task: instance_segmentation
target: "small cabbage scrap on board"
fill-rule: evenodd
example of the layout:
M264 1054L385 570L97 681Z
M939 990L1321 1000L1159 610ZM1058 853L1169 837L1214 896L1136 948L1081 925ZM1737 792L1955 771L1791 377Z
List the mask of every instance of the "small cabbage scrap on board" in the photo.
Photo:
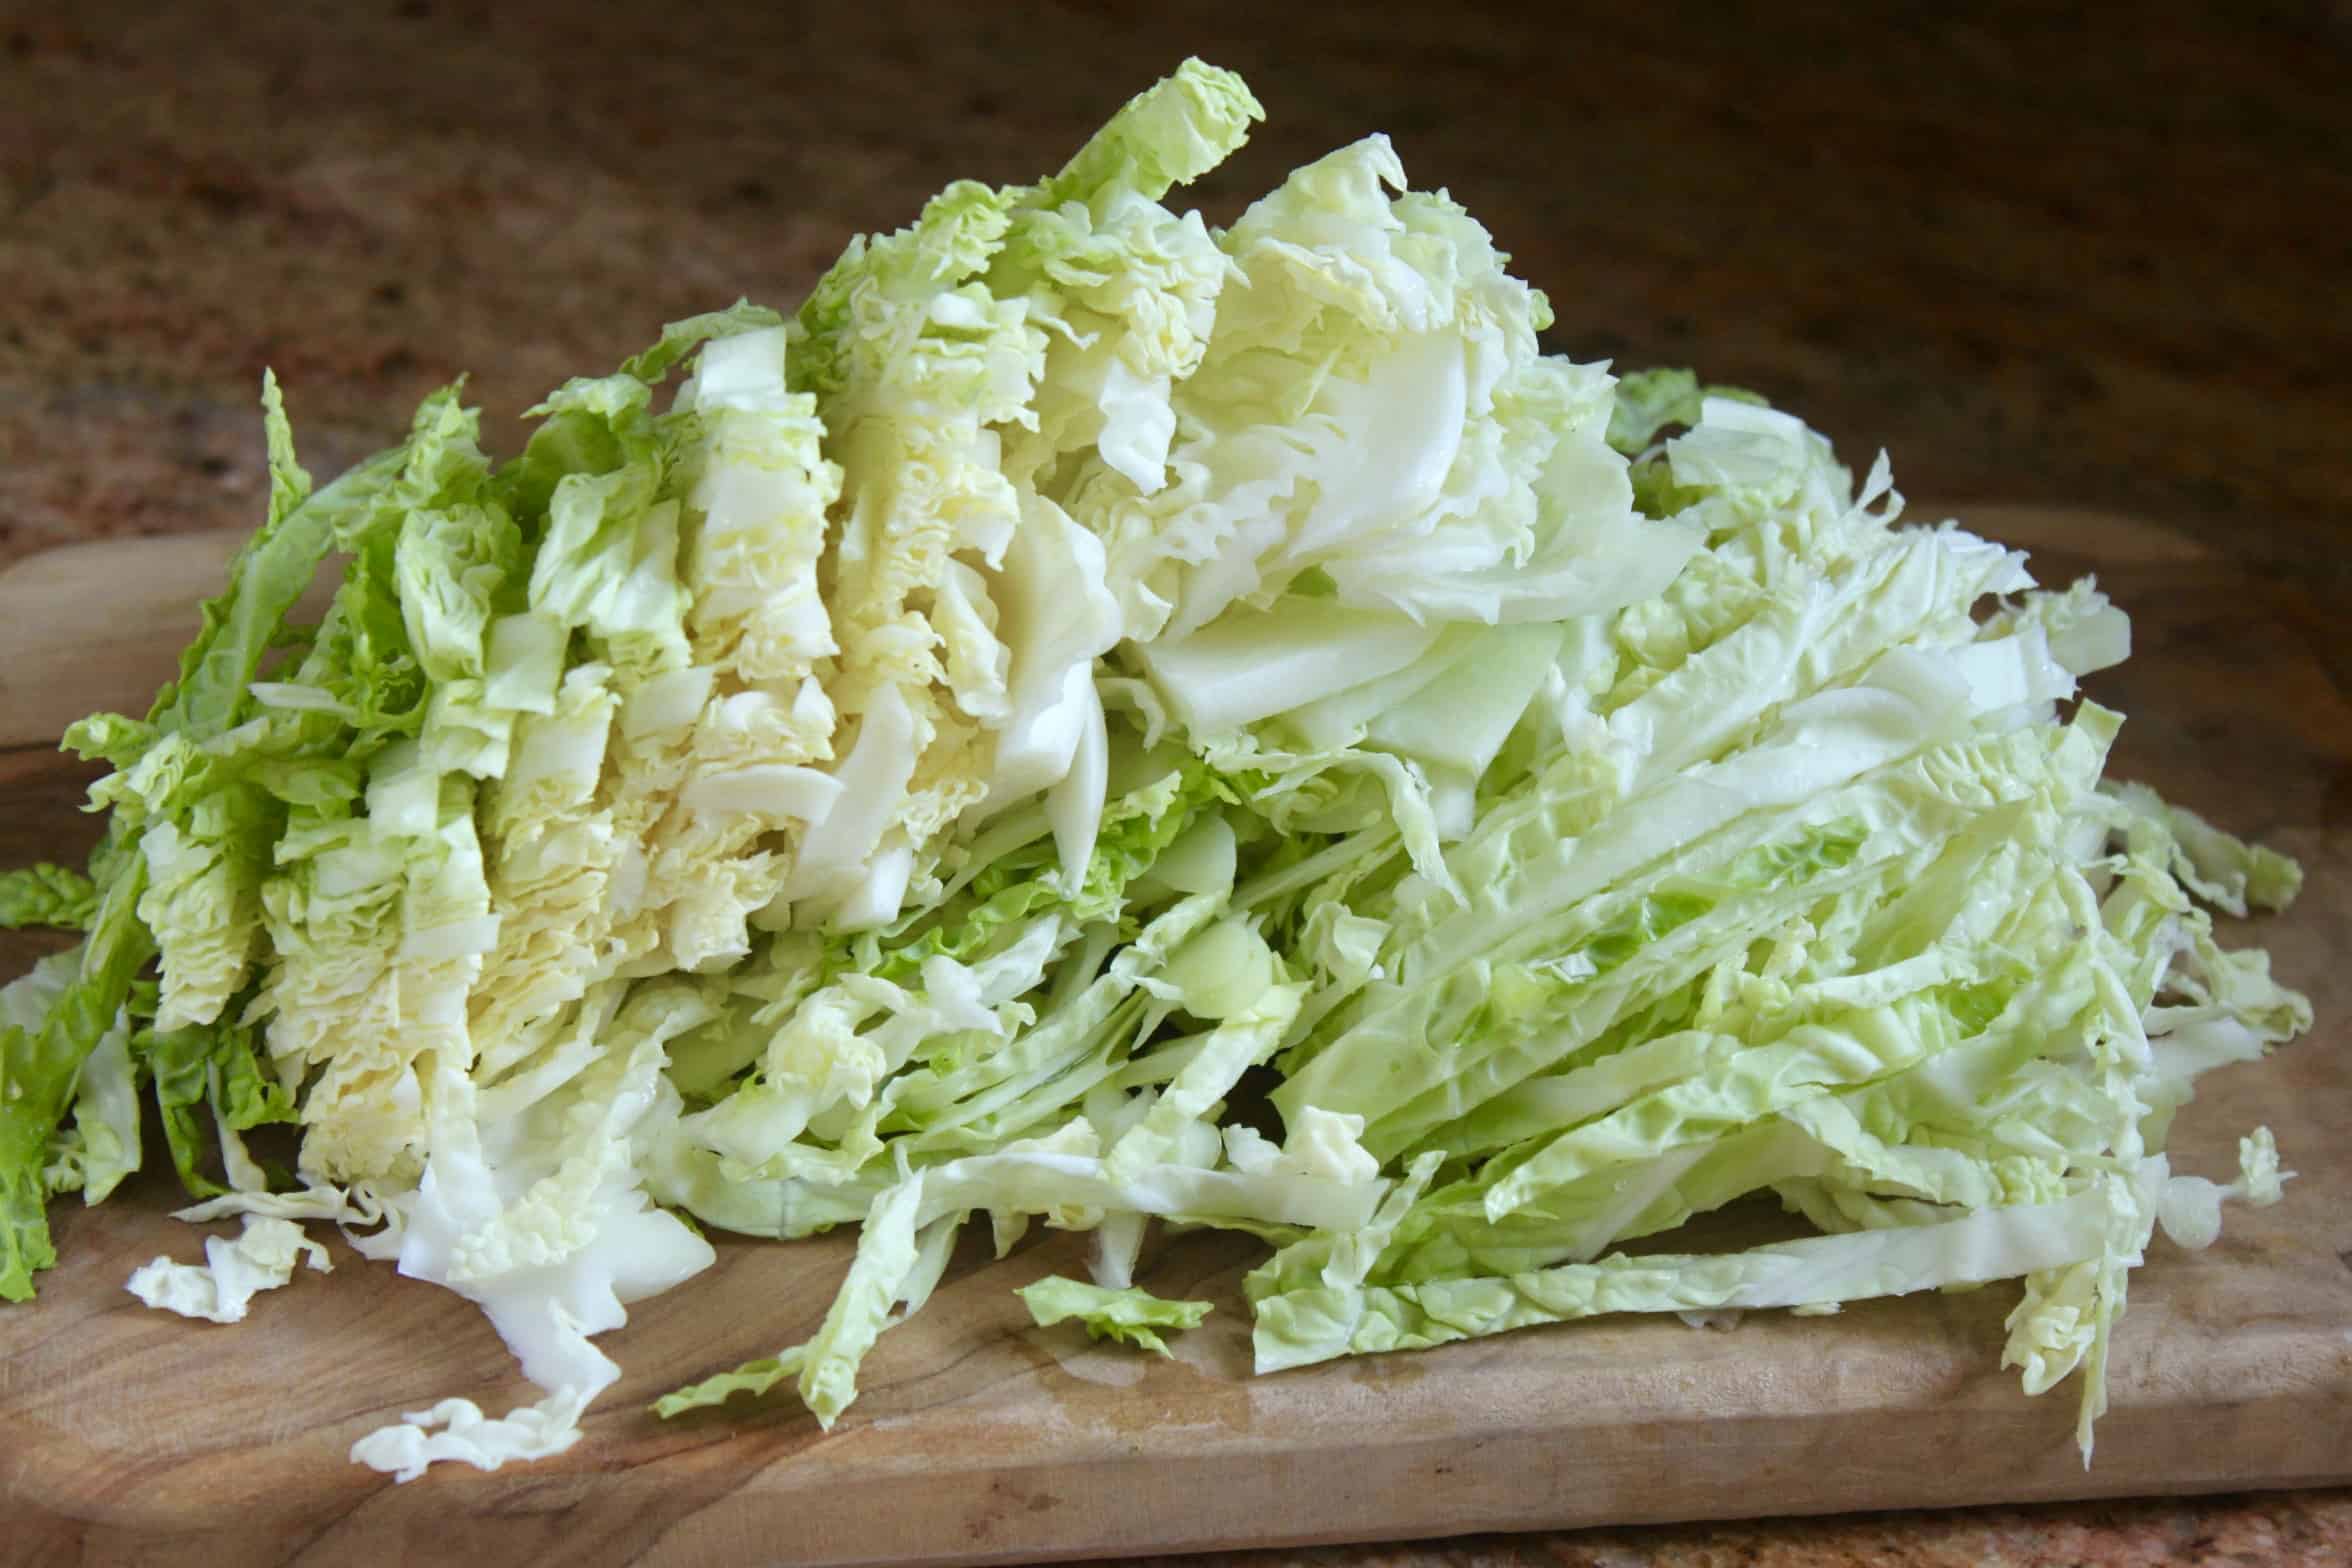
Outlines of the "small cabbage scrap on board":
M293 1270L293 1222L335 1222L362 1252L480 1303L545 1399L498 1418L451 1397L361 1440L354 1458L398 1474L559 1453L618 1370L592 1340L713 1261L704 1227L779 1239L857 1225L856 1259L814 1335L665 1398L665 1415L786 1382L830 1426L879 1333L925 1304L966 1224L985 1217L1001 1257L1033 1225L1092 1232L1094 1284L1052 1283L1030 1307L1125 1332L1198 1320L1134 1287L1151 1225L1245 1230L1272 1249L1245 1283L1261 1371L1621 1311L1720 1315L2021 1279L2005 1355L2036 1393L2079 1370L2085 1458L2128 1281L2159 1225L2186 1246L2213 1240L2223 1199L2275 1201L2284 1173L2259 1130L2229 1185L2169 1171L2164 1136L2199 1075L2303 1031L2310 1009L2198 907L2284 906L2297 869L2101 771L2120 720L2076 686L2129 651L2126 618L2091 585L2038 588L2021 555L1947 524L1904 524L1883 457L1859 484L1799 419L1670 371L1623 377L1537 350L1552 309L1448 196L1413 190L1379 135L1307 165L1221 230L1171 198L1239 146L1260 108L1237 77L1192 62L1129 104L1058 173L1032 186L950 185L903 231L856 239L792 317L748 304L676 324L616 371L556 388L520 454L494 459L454 387L425 400L404 443L320 488L300 466L275 382L265 382L269 509L154 706L73 726L108 826L91 863L0 879L0 916L79 929L82 941L0 993L0 1294L22 1300L54 1257L44 1208L64 1192L98 1202L136 1168L150 1108L199 1219L246 1216L259 1249L143 1273L142 1295L227 1316ZM1687 1218L1760 1197L1807 1221L1807 1238L1728 1252L1657 1250ZM292 1170L265 1165L245 1135L278 1122L299 1136ZM341 574L323 619L292 618L322 568Z

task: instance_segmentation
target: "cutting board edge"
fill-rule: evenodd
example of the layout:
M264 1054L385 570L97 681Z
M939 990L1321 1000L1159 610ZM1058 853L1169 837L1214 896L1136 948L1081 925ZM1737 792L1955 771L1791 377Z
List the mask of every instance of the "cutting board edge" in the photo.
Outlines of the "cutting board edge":
M978 1463L914 1480L879 1476L834 1491L841 1504L870 1489L882 1508L893 1489L918 1484L928 1493L922 1515L952 1517L968 1540L949 1545L910 1539L855 1551L799 1542L791 1560L817 1568L919 1562L938 1568L1075 1560L1128 1553L1300 1548L1374 1540L1433 1540L1465 1535L1748 1518L1779 1518L2297 1489L2352 1484L2352 1430L2326 1464L2290 1470L2219 1464L2153 1481L2146 1473L2053 1464L2029 1481L2015 1473L1913 1472L1936 1483L1900 1494L1863 1482L1851 1495L1819 1495L1759 1510L1716 1488L1710 1503L1627 1504L1620 1492L1558 1507L1565 1498L1590 1499L1581 1469L1554 1472L1552 1494L1521 1493L1529 1502L1464 1507L1438 1518L1425 1508L1337 1519L1339 1499L1323 1496L1318 1517L1299 1518L1279 1494L1220 1493L1231 1528L1200 1527L1202 1509L1188 1496L1161 1499L1161 1514L1126 1515L1124 1530L1075 1532L1055 1528L1058 1494L1045 1490L1033 1466L1005 1470ZM434 1472L433 1483L404 1488L385 1481L332 1513L324 1528L265 1523L272 1534L300 1535L281 1550L240 1557L258 1568L345 1562L362 1543L396 1542L411 1554L461 1528L469 1550L528 1549L545 1534L549 1510L471 1511L456 1494L475 1486L503 1489L513 1478ZM134 1554L143 1564L212 1563L249 1536L248 1515L236 1522L111 1520L33 1500L14 1482L6 1488L12 1524L74 1542L81 1562ZM627 1560L644 1566L738 1561L732 1549L774 1534L776 1497L758 1487L756 1478L660 1532ZM2341 1417L2344 1395L2318 1392L2248 1403L2239 1410L2284 1432L2310 1429L2313 1416ZM2184 1406L2146 1406L2122 1416L2128 1426L2174 1427ZM1372 1445L1378 1452L1423 1449L1432 1461L1449 1446L1422 1440ZM1445 1464L1407 1459L1430 1485L1445 1482ZM1834 1430L1842 1418L1824 1414L1782 1424ZM1490 1473L1508 1438L1478 1444ZM609 1489L616 1476L592 1472L565 1479ZM1541 1464L1532 1432L1516 1465ZM1393 1488L1396 1478L1374 1474L1368 1488ZM871 1517L852 1505L834 1514Z
M815 1566L900 1561L945 1565L1082 1558L1110 1551L1199 1551L1715 1519L1898 1511L2352 1484L2352 1426L2344 1422L2352 1380L2341 1376L2221 1407L2201 1388L2112 1410L2099 1426L2104 1461L2084 1470L2073 1459L2069 1388L1989 1414L1983 1405L1923 1402L1882 1411L1900 1421L1890 1450L2001 1459L1994 1465L1885 1462L1804 1497L1754 1509L1755 1493L1694 1478L1645 1502L1629 1483L1654 1473L1656 1456L1670 1449L1714 1449L1708 1469L1744 1451L1762 1482L1771 1454L1788 1453L1792 1464L1836 1451L1856 1411L1624 1421L1572 1429L1590 1440L1563 1458L1559 1424L1483 1432L1476 1439L1368 1433L1352 1445L1363 1495L1396 1499L1412 1486L1474 1485L1497 1496L1433 1517L1424 1500L1345 1515L1360 1499L1316 1488L1318 1516L1269 1533L1264 1522L1296 1516L1280 1473L1295 1464L1310 1468L1322 1449L1307 1439L1193 1457L1200 1470L1232 1472L1213 1493L1251 1522L1229 1530L1198 1528L1200 1477L1179 1496L1121 1482L1166 1470L1165 1454L1052 1455L994 1464L982 1454L911 1477L892 1471L845 1477L836 1468L792 1485L793 1456L762 1465L676 1523L638 1563L705 1562L704 1542L754 1536L799 1494L824 1493L827 1520L872 1519L901 1487L922 1486L927 1517L950 1516L968 1528L994 1520L1031 1526L974 1550L938 1550L912 1539L883 1552L813 1550L794 1559ZM282 1521L317 1520L324 1502L333 1524L430 1538L434 1521L461 1517L496 1534L509 1515L471 1512L467 1492L596 1490L621 1506L624 1492L667 1492L679 1483L658 1461L568 1470L523 1466L493 1477L452 1467L408 1486L350 1476L364 1491L304 1498ZM74 1506L71 1487L42 1486L17 1441L0 1446L11 1518L41 1520L130 1545L237 1541L255 1518L209 1519L204 1509L156 1509L141 1517L112 1506L128 1497L189 1496L189 1485L158 1485L173 1469L233 1465L250 1451L225 1448L140 1466L96 1508ZM1117 1538L1055 1530L1054 1509L1070 1494L1143 1496L1161 1511L1129 1516ZM2209 1428L2219 1415L2239 1429L2275 1433L2269 1445L2167 1442L2192 1421ZM1454 1481L1457 1461L1476 1451L1479 1477ZM291 1556L248 1559L286 1564L309 1561L300 1545ZM2334 1444L2313 1445L2305 1435L2334 1431ZM1611 1448L1639 1435L1630 1459ZM2022 1467L2005 1462L2021 1452L2041 1455Z
M1439 1527L1384 1527L1372 1534L1351 1530L1286 1535L1257 1532L1248 1535L1202 1536L1144 1549L1176 1555L1230 1551L1259 1551L1445 1540L1489 1534L1524 1534L1701 1523L1885 1515L1997 1507L2044 1507L2073 1503L2174 1497L2181 1498L2306 1490L2352 1485L2352 1461L2343 1468L2288 1478L2190 1480L2158 1491L2132 1487L2060 1489L2027 1498L2008 1493L1968 1492L1938 1501L1794 1507L1761 1512L1733 1507L1700 1511L1674 1510L1651 1514L1509 1514ZM1106 1555L1103 1547L1087 1544L1047 1550L1013 1549L982 1555L952 1555L921 1560L925 1568L993 1568L1026 1563L1085 1562ZM880 1568L909 1561L905 1557L806 1559L807 1568Z
M2008 1506L2031 1507L2155 1497L2192 1497L2292 1491L2352 1485L2352 1467L2305 1477L2190 1482L2154 1493L2140 1488L2063 1490L2028 1498L2005 1494L1969 1494L1938 1502L1808 1507L1762 1512L1733 1508L1703 1511L1675 1510L1654 1515L1566 1516L1515 1515L1432 1530L1420 1527L1385 1528L1374 1534L1355 1532L1204 1537L1150 1550L1178 1555L1224 1551L1284 1550L1380 1543L1427 1542L1490 1534L1521 1534L1732 1521L1768 1522L1773 1520L1894 1514ZM1019 1550L984 1556L953 1556L924 1560L926 1568L997 1568L1010 1564L1090 1561L1104 1553L1090 1545L1041 1553ZM881 1568L905 1558L812 1560L808 1568Z
M1215 1488L1241 1522L1229 1530L1197 1528L1197 1495L1213 1488L1213 1478L1197 1478L1185 1497L1160 1499L1166 1516L1136 1521L1119 1541L1090 1537L1056 1545L1039 1536L979 1552L921 1556L929 1564L1012 1562L1133 1550L1183 1552L1754 1517L1756 1495L1698 1475L1686 1479L1686 1490L1640 1494L1655 1473L1655 1452L1701 1442L1727 1424L1740 1428L1749 1449L1836 1452L1850 1431L1852 1412L1822 1412L1798 1417L1731 1417L1671 1423L1628 1466L1596 1453L1565 1465L1558 1459L1559 1427L1488 1436L1469 1444L1426 1438L1350 1445L1366 1474L1346 1493L1316 1491L1316 1506L1329 1521L1271 1530L1295 1495L1268 1479L1288 1456L1312 1465L1318 1452L1304 1443L1287 1455L1236 1455L1233 1489ZM1856 1472L1844 1491L1821 1490L1799 1504L1764 1508L1769 1517L2219 1492L2352 1482L2352 1429L2345 1428L2320 1464L2307 1444L2284 1435L2314 1430L2315 1418L2338 1416L2352 1396L2352 1379L2329 1385L2242 1403L2231 1411L2238 1424L2283 1434L2270 1452L2245 1444L2185 1466L2131 1464L2135 1444L2167 1452L2166 1435L2215 1416L2214 1405L2192 1399L2113 1412L2100 1428L2110 1463L2082 1470L2071 1441L2071 1402L2055 1442L2043 1441L2044 1461L2027 1471L2004 1465L1936 1468L1923 1461L1955 1450L2003 1456L2020 1451L2018 1444L1966 1444L1960 1433L1987 1425L1983 1410L1927 1405L1905 1411L1920 1461L1904 1471L1919 1487L1889 1486L1883 1471ZM1462 1481L1456 1467L1473 1449L1491 1500L1435 1519L1425 1500L1392 1503L1393 1512L1364 1511L1338 1522L1360 1495L1391 1499ZM926 1486L969 1488L972 1518L1023 1494L1025 1477L976 1465L963 1472L927 1475ZM777 1500L754 1483L698 1512L684 1529L723 1531L731 1508L771 1517ZM2019 1398L2017 1407L1998 1422L2030 1443L2049 1434L2045 1402ZM830 1568L907 1559L904 1550L877 1554L813 1555L804 1560ZM645 1562L694 1562L690 1555L648 1557Z

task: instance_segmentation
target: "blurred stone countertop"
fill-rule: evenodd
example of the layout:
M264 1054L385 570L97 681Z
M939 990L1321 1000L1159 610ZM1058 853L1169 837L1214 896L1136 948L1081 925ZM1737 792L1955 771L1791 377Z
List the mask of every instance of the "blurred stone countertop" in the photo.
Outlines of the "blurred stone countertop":
M1857 469L1884 446L1902 490L1941 501L2025 501L2134 512L2346 601L2352 590L2352 10L2339 2L2113 7L1773 4L1330 6L1293 25L1272 7L1171 0L1148 7L721 4L653 7L393 0L320 5L0 3L0 563L79 538L253 525L265 496L256 394L265 365L283 382L305 463L323 478L397 438L421 395L465 372L494 447L514 449L524 409L566 376L609 368L672 320L746 295L789 308L855 231L897 227L951 177L1027 181L1057 166L1117 104L1192 53L1242 71L1270 113L1246 150L1192 194L1220 222L1295 165L1369 131L1388 131L1416 185L1449 187L1556 307L1549 346L1624 367L1677 363L1761 391L1829 433ZM1183 1559L1213 1565L1628 1565L2293 1563L2352 1560L2352 1495L2303 1493L1634 1529Z

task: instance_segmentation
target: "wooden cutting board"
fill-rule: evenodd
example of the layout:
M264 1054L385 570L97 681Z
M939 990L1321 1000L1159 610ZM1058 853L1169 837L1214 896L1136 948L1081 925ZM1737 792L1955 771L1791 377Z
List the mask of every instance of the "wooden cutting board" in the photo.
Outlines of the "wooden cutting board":
M2299 907L2250 930L2320 1011L2316 1033L2267 1062L2219 1073L2176 1128L2176 1166L2225 1177L2239 1133L2266 1121L2299 1177L2274 1209L2231 1212L2222 1242L2200 1255L2158 1241L2134 1282L2094 1469L2073 1448L2074 1385L2029 1401L1997 1363L2013 1287L1861 1305L1830 1319L1757 1314L1729 1332L1611 1319L1253 1380L1237 1281L1255 1250L1228 1237L1187 1237L1158 1249L1144 1283L1222 1306L1165 1361L1090 1345L1076 1327L1030 1327L1012 1288L1082 1258L1064 1236L992 1264L975 1244L923 1315L884 1338L865 1366L864 1397L829 1437L788 1400L660 1424L645 1402L681 1381L804 1338L822 1313L850 1244L722 1243L719 1265L601 1341L627 1371L567 1456L489 1475L447 1466L406 1487L345 1462L353 1438L448 1394L501 1410L530 1396L489 1327L461 1300L336 1250L337 1271L259 1298L244 1325L213 1328L144 1310L121 1287L140 1261L200 1255L199 1232L167 1218L176 1189L144 1175L96 1210L62 1203L54 1216L63 1261L31 1307L0 1307L0 1554L7 1561L278 1564L440 1560L462 1549L502 1564L1002 1561L1587 1524L2302 1485L2352 1479L2352 977L2352 645L2336 612L2294 584L2257 578L2184 536L2121 518L2009 506L1961 512L1978 530L2031 548L2050 582L2092 565L2135 618L2139 652L2092 691L2130 714L2116 768L2300 856L2311 878ZM215 586L228 541L191 537L60 550L0 573L0 863L80 854L95 826L73 808L88 775L46 748L61 723L96 706L142 706L190 629L189 602ZM20 971L41 939L0 948L0 975Z

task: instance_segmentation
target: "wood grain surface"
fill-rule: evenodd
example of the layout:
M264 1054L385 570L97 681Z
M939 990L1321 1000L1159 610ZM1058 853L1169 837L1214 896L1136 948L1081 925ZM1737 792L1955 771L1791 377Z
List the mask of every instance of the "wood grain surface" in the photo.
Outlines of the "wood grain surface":
M658 1424L644 1402L679 1381L805 1336L829 1299L849 1242L723 1243L718 1266L602 1341L627 1371L569 1455L488 1475L444 1467L405 1487L345 1462L352 1438L449 1393L497 1408L529 1397L493 1333L463 1301L337 1251L338 1270L258 1299L246 1324L218 1329L149 1313L120 1288L138 1262L200 1250L168 1182L142 1175L103 1207L57 1211L62 1263L32 1307L0 1310L0 1450L9 1561L275 1564L437 1560L457 1546L520 1563L1008 1561L1582 1524L2319 1484L2352 1478L2352 1068L2346 1052L2352 985L2352 693L2328 602L2232 564L2197 540L2116 516L2013 507L1961 509L1972 527L2032 549L2047 581L2089 564L2135 618L2136 656L2092 687L2129 714L2116 767L2302 857L2311 880L2297 909L2249 930L2320 1009L2317 1033L2268 1061L2218 1074L2175 1129L2177 1164L2222 1175L2239 1132L2267 1121L2299 1176L2277 1208L2237 1213L2212 1251L2186 1255L2160 1240L2137 1276L2095 1467L2085 1473L2072 1451L2072 1385L2030 1402L1996 1365L2011 1289L1863 1304L1827 1320L1754 1314L1733 1332L1695 1332L1671 1321L1605 1320L1253 1380L1237 1283L1253 1252L1229 1237L1184 1237L1157 1250L1142 1282L1224 1307L1161 1362L1030 1325L1011 1289L1079 1261L1070 1237L991 1263L975 1244L923 1315L885 1337L867 1364L865 1396L829 1437L787 1400ZM87 776L25 738L51 711L143 701L187 631L187 605L226 551L218 538L30 561L0 576L0 669L40 669L38 687L0 690L0 862L77 852L95 825L72 809ZM91 640L81 612L95 583L137 609ZM0 965L19 969L38 939L16 938ZM41 665L41 647L85 650Z

